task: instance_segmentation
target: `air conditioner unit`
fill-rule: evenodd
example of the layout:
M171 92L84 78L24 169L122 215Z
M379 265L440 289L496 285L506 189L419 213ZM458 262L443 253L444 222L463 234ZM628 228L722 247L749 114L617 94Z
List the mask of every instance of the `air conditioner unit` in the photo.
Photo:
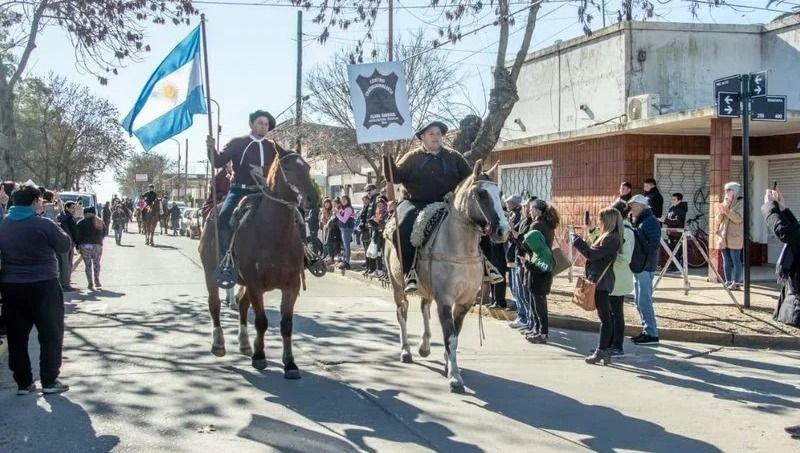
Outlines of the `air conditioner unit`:
M660 99L658 94L644 94L642 95L634 96L627 99L626 113L628 121L632 121L651 118L657 116L659 112Z

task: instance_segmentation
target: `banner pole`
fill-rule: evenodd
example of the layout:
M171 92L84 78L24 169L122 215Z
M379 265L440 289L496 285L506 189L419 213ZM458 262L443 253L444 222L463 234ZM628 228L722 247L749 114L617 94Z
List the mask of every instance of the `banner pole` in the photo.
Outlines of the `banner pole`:
M214 134L211 113L210 76L209 78L208 60L205 13L201 13L201 28L202 40L203 58L205 82L205 89L207 109L207 113L208 135L212 137ZM209 216L217 217L217 209L216 178L215 172L212 169L211 187L212 210ZM214 245L215 243L214 252L215 262L219 264L219 257L220 253L219 246L219 225L215 224ZM208 157L211 168L215 168L214 158L217 151L213 153L209 153ZM219 170L224 172L224 169Z

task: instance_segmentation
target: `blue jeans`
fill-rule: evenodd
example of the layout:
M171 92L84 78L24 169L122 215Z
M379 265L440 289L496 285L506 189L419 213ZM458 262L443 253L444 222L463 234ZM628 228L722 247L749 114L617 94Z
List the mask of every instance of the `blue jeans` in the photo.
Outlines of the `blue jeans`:
M517 317L520 322L527 325L529 322L528 309L529 303L529 293L524 283L523 272L518 263L517 267L511 268L511 277L510 281L511 291L517 303L516 307L517 311Z
M352 237L354 229L352 228L348 228L340 227L341 234L343 245L342 261L345 263L350 264L351 251Z
M258 192L242 188L232 187L226 196L220 208L218 225L220 236L220 258L224 257L230 244L232 233L232 227L230 223L233 212L241 200L247 195Z
M653 337L658 337L658 332L655 314L653 307L653 300L652 296L653 292L653 282L654 272L646 271L634 274L635 284L634 293L636 306L639 313L643 328L644 333Z
M725 283L737 283L741 284L743 280L742 275L743 271L742 260L742 249L729 249L727 248L722 250L722 254L724 263L724 271Z

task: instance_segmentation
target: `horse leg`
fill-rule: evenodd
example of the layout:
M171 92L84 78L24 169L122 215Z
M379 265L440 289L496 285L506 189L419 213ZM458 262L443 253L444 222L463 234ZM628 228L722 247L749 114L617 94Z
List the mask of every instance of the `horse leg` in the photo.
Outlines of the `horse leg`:
M294 360L292 348L293 314L294 308L300 288L282 289L282 297L280 309L281 313L280 329L283 343L283 353L284 375L285 379L300 379L300 372Z
M431 350L430 340L431 338L430 324L431 308L431 300L429 299L423 298L421 302L421 308L423 319L424 329L422 337L422 342L419 348L419 353L421 357L429 357Z
M453 316L453 307L437 300L439 317L442 328L445 347L445 360L448 380L451 392L456 393L464 393L464 386L458 366L456 357L458 341Z
M253 355L253 349L249 342L249 337L247 329L247 320L249 308L250 305L248 295L245 287L241 287L236 297L236 302L238 306L239 316L239 328L238 337L239 351L244 355L252 357Z
M239 301L235 292L234 288L230 288L225 290L226 297L226 301L229 307L234 310L238 311L238 307Z
M255 317L256 337L254 343L254 354L252 357L252 363L253 367L259 370L264 370L267 366L267 361L265 355L264 339L268 326L268 322L266 314L264 310L264 297L263 292L248 285L247 290L250 301L255 313Z
M395 288L394 291L394 295L396 306L397 319L400 326L400 331L401 353L400 358L403 363L412 363L413 359L408 342L407 333L408 302L402 290Z
M213 277L206 275L206 282L208 293L208 305L213 327L212 340L212 345L211 350L212 354L218 357L222 357L226 354L224 337L220 322L220 298Z

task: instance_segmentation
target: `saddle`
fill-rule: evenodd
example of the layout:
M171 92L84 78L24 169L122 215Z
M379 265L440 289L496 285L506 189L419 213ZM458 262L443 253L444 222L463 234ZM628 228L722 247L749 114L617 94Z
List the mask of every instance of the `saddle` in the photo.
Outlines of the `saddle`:
M418 214L415 220L410 237L410 242L413 247L419 248L425 245L430 239L441 223L449 213L449 206L447 202L436 202L428 205ZM388 240L394 241L397 227L397 216L392 216L387 222L384 228L383 237Z

